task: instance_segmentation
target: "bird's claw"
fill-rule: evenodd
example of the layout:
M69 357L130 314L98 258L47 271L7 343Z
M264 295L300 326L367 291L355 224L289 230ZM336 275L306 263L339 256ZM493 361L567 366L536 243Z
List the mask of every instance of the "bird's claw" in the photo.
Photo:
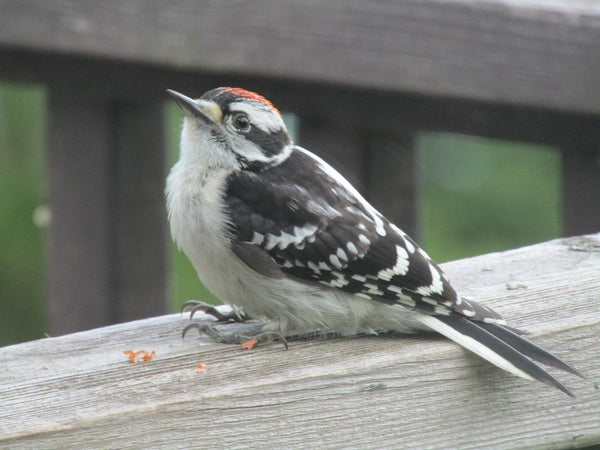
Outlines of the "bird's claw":
M216 342L230 344L242 344L253 339L259 343L270 342L278 340L283 344L286 350L288 349L287 339L280 333L275 331L269 331L254 333L247 333L241 330L231 329L235 324L230 324L226 327L222 325L207 322L201 323L196 322L188 325L182 330L182 339L192 329L197 329L199 333L207 335Z
M251 318L240 308L233 307L229 312L225 313L221 312L213 305L197 300L189 300L182 305L180 313L183 313L187 308L192 307L190 314L190 320L198 310L214 317L219 322L245 322Z
M253 339L259 343L266 342L270 342L278 340L283 344L286 350L288 350L288 344L287 340L281 333L274 331L265 331L267 332L262 332L254 336L245 336L241 335L239 336L245 338L244 342Z

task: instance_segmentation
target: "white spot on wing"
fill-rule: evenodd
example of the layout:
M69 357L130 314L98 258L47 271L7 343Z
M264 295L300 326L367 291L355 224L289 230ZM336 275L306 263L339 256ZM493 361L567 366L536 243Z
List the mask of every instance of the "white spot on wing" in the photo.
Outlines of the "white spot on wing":
M386 281L390 281L393 276L398 275L405 275L409 269L409 265L408 254L404 248L397 245L396 248L396 254L397 256L396 261L393 267L380 270L376 276L381 279Z
M348 258L345 252L342 248L338 248L336 254L339 259L344 261L347 262L348 260Z
M297 247L303 246L304 242L307 237L313 237L314 234L318 227L316 225L308 224L301 228L299 227L294 227L293 234L282 232L280 236L269 234L267 237L267 242L264 247L268 250L270 250L277 246L282 250L286 248L290 245L294 245ZM258 238L259 234L255 232L253 236L253 241Z
M321 273L321 270L318 265L311 261L308 261L307 264L310 269L317 273Z
M296 236L298 242L302 241L308 237L312 237L314 235L318 228L318 226L313 224L308 224L301 227L303 228L298 227L294 227L294 232Z
M272 235L268 234L266 238L267 238L267 242L264 247L265 247L266 250L270 250L274 248L278 243L277 236Z
M293 235L288 233L282 232L281 235L278 240L278 246L282 251L286 248L291 244L296 242L295 240L295 236Z
M346 245L347 248L349 252L350 252L353 254L358 255L358 250L354 244L355 243L349 242Z
M349 281L344 277L343 273L335 271L331 273L337 278L329 282L330 286L338 288L342 288L348 285Z
M383 291L380 290L378 286L370 283L366 283L365 282L364 287L366 290L365 294L366 293L372 295L380 296L384 294Z
M398 286L394 285L391 285L387 287L387 291L388 290L395 293L403 296L402 288Z
M337 288L341 288L345 287L348 283L345 279L333 279L335 280L331 280L328 284L332 287Z
M378 214L373 215L374 222L375 220L376 231L381 237L386 236L386 232L384 226L384 224L381 218Z
M402 304L412 308L415 308L416 306L416 302L411 298L406 296L402 296L399 300Z
M443 290L443 282L441 278L440 272L433 266L431 262L429 262L428 265L432 278L432 283L428 286L421 286L415 291L420 294L425 296L430 295L433 293L437 294L441 294Z
M334 267L341 268L342 268L342 265L339 259L336 255L330 255L329 259L331 263Z
M421 297L421 301L424 301L422 302L435 306L439 305L438 304L438 302L428 297L424 296L425 297Z
M439 305L436 305L434 308L434 314L445 315L449 315L451 311L447 308L443 307Z

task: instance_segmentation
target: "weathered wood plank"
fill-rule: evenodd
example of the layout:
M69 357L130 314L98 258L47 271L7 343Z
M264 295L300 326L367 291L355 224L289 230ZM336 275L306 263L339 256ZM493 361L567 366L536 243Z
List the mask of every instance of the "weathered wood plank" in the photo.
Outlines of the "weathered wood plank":
M235 2L202 2L182 0L167 3L156 1L142 3L113 1L50 1L20 0L0 2L0 45L5 47L102 57L203 71L233 73L425 94L596 113L600 112L600 79L598 75L600 56L600 10L589 2L543 1L469 1L413 0L401 2L332 0L325 3L307 0Z
M544 385L517 379L464 352L453 343L428 335L413 337L388 336L294 342L287 353L277 345L246 351L237 346L218 345L192 333L181 341L180 329L188 323L188 318L173 314L0 349L0 445L12 448L53 448L226 447L325 448L340 447L437 448L441 447L482 448L531 447L560 448L600 444L600 365L600 281L600 234L553 241L529 247L447 263L443 266L460 290L491 305L506 316L512 325L528 329L533 340L568 360L589 377L585 381L566 374L559 375L578 396L574 400ZM154 361L134 365L126 362L122 351L144 349L157 351ZM210 371L200 374L193 371L198 361L211 365Z
M165 88L174 88L196 97L219 85L235 85L259 92L267 97L283 111L292 111L304 120L309 117L311 125L335 130L343 127L366 129L371 133L384 133L397 132L399 127L403 130L418 130L460 133L509 140L541 143L556 146L564 136L573 137L572 130L577 130L575 135L584 136L600 128L599 115L576 114L567 110L561 112L504 103L491 103L474 101L463 98L443 98L381 90L376 91L345 86L303 82L299 80L275 80L237 73L208 74L203 72L181 71L170 68L91 58L19 51L0 47L0 77L16 81L68 85L82 94L101 94L106 98L165 99Z

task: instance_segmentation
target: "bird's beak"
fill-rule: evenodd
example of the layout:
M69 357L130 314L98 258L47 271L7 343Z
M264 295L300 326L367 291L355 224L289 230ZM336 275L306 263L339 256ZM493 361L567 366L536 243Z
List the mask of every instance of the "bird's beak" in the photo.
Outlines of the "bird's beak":
M167 92L174 100L183 111L184 114L190 116L202 119L217 124L221 122L222 116L222 111L219 105L214 102L199 99L195 100L171 89L167 89Z

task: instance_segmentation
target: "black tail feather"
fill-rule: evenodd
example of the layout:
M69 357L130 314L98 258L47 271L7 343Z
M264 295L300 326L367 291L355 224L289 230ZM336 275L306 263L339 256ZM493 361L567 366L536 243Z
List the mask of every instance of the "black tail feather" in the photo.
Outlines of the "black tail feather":
M569 389L536 363L523 353L520 349L524 349L524 351L533 352L538 360L544 358L549 359L547 355L552 356L555 365L559 359L545 351L538 352L539 347L514 333L507 331L500 331L491 327L495 332L486 329L487 324L470 320L466 317L458 315L449 316L435 316L435 318L452 328L457 332L474 340L485 346L492 352L532 378L554 387L573 397ZM513 343L517 344L515 349ZM491 358L489 362L494 362ZM565 368L564 370L572 371Z
M526 356L544 364L563 370L576 375L582 378L586 378L580 372L566 362L540 347L534 343L524 338L515 332L505 326L493 323L478 322L477 325L491 333L518 351Z

